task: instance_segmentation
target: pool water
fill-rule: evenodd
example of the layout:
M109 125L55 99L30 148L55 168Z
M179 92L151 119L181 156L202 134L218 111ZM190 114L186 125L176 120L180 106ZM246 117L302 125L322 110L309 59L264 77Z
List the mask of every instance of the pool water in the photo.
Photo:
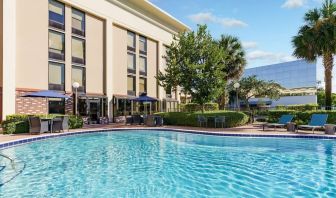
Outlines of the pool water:
M98 133L51 139L6 149L0 152L15 159L14 168L8 160L0 157L0 197L132 197L158 197L162 198L169 197L260 197L336 197L336 140L273 138L251 138L225 137L161 131L143 131L127 131Z

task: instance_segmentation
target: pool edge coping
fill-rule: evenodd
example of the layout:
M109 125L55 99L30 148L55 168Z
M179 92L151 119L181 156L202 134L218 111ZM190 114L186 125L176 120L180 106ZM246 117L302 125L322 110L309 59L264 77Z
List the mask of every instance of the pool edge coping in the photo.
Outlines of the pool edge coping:
M239 137L262 138L285 138L308 139L319 139L332 140L336 140L336 135L320 135L306 134L308 135L300 134L269 134L247 133L241 133L237 132L235 133L222 131L222 132L209 131L189 129L182 129L166 128L162 127L152 128L140 127L138 128L120 128L100 129L96 129L84 131L76 131L60 133L54 133L41 136L24 138L0 143L0 150L2 150L21 145L35 142L49 139L69 136L73 136L86 134L99 133L104 133L114 131L123 131L132 130L130 131L145 130L155 131L157 130L175 132L194 134L203 135L209 135L227 137Z

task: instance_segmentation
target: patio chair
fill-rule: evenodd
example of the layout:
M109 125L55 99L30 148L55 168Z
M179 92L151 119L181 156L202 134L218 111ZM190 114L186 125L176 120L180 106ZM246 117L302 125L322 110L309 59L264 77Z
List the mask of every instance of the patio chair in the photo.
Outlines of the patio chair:
M285 128L290 121L291 123L294 117L293 115L285 114L287 115L282 115L279 119L278 123L267 123L262 125L263 127L263 132L267 126L269 128L274 128L274 130L277 128Z
M56 132L61 132L62 130L63 118L59 116L55 117L53 120L52 118L51 125L51 131L52 133L58 131Z
M149 114L145 120L145 125L151 127L157 126L156 125L156 121L154 116L150 115Z
M141 123L141 116L139 115L134 115L132 116L133 120L133 124L140 125Z
M126 116L125 119L125 125L129 124L130 125L134 124L133 123L133 117L131 116Z
M47 121L43 121L39 118L41 117L34 116L30 116L28 117L29 127L29 133L32 134L40 134L44 132L48 132L49 130L49 122Z
M328 118L328 114L313 114L309 123L307 124L309 125L299 125L297 128L297 132L301 129L312 130L313 132L313 134L316 129L324 129L324 125L326 124Z
M65 130L69 131L69 116L62 116L62 130L64 133L64 129Z
M197 116L197 120L199 127L201 127L203 123L204 124L206 128L207 126L207 118L204 116L199 115Z
M225 116L217 116L219 117L215 117L214 121L215 125L215 128L217 128L217 124L221 124L221 128L224 128L225 120Z
M158 126L163 126L163 118L160 116L155 116L155 125Z

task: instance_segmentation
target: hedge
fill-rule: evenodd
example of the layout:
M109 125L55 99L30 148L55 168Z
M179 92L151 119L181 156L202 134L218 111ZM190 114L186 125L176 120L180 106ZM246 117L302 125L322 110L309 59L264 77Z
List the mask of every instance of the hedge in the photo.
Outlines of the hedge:
M166 125L185 126L189 126L198 127L197 118L198 115L209 116L225 116L226 120L225 121L225 127L227 128L240 126L244 125L248 122L249 118L247 115L241 112L225 111L215 111L211 112L206 112L202 114L203 113L197 112L196 113L178 112L159 113L155 114L158 115L162 116ZM209 123L209 126L212 126L212 123Z
M303 111L285 110L272 110L268 112L269 123L270 122L277 122L281 115L288 114L294 115L294 122L296 122L298 124L306 124L309 122L312 115L313 114L328 114L328 118L327 123L334 124L336 124L336 111L327 111L323 110L315 111Z
M14 134L27 133L29 132L29 128L28 115L18 114L12 114L14 115L10 115L6 116L6 120L2 122L3 133L6 134ZM83 126L83 122L82 118L78 116L70 115L69 118L69 128L71 129L82 128ZM49 114L51 115L47 115L48 118L53 118L61 115ZM34 115L45 119L46 115Z
M182 111L187 112L193 112L202 111L202 106L198 104L194 103L190 103L186 104L181 104L180 106ZM204 107L205 111L218 111L219 109L219 107L217 103L207 103L203 105L205 106Z
M302 105L286 105L288 106L282 105L278 105L276 106L276 110L287 110L304 111L314 111L318 109L319 105L317 104L304 104Z

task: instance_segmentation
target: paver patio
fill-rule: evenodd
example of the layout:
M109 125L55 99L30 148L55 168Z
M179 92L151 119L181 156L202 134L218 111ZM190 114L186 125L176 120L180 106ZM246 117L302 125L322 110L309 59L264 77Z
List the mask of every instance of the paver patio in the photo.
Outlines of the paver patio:
M312 134L311 131L301 131L298 133L291 132L287 132L286 129L270 129L263 131L259 124L251 124L249 125L233 128L228 128L224 129L220 128L206 128L194 127L174 126L170 126L158 127L155 129L171 129L186 130L189 132L198 131L202 131L203 133L210 132L208 133L229 134L250 134L263 135L267 134L272 135L301 135L299 136L305 135L309 136L313 135L318 136L323 136L330 137L330 135L325 135L323 131L316 131L315 134ZM81 129L73 129L68 132L81 132L97 130L120 129L144 129L149 128L153 129L153 127L139 126L128 125L120 124L111 124L107 125L88 125ZM20 134L10 135L6 135L0 134L0 143L6 142L33 137L57 135L59 133L46 133L39 135Z

